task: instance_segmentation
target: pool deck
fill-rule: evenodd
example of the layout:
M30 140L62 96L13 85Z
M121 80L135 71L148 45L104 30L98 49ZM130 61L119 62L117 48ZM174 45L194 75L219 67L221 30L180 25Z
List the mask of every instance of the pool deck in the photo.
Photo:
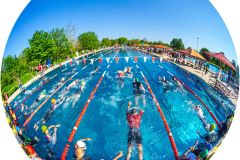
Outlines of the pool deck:
M65 64L70 62L72 60L70 59L68 60L67 60L58 64L55 65L47 69L43 72L44 75L50 72L59 67L60 67L60 64L64 65ZM90 54L91 54L105 50L109 50L114 48L112 47L107 47L109 48L105 48L97 50L94 52L90 52L74 57L76 59L86 56ZM26 88L27 87L37 80L42 76L38 74L22 86ZM7 101L9 103L21 92L20 88L18 88L9 98Z
M183 65L181 65L170 60L172 59L166 55L165 54L161 55L154 53L149 53L156 56L161 57L166 60L174 64L179 66L180 67L193 74L204 80L206 83L212 86L214 85L211 82L210 84L211 74L209 71L206 75L204 72L206 71L202 70L196 69L189 66ZM237 106L237 99L229 98L230 101L236 106Z

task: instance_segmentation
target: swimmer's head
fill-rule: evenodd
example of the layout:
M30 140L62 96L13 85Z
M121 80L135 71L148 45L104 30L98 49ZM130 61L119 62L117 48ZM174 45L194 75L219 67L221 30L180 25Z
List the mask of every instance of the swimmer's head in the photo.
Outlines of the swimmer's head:
M139 79L137 78L135 78L135 82L139 82Z
M216 126L213 122L210 126L209 131L210 129L210 132L214 130L216 127Z
M131 111L131 115L133 115L137 114L137 111L134 107Z
M43 90L42 94L46 95L46 90Z

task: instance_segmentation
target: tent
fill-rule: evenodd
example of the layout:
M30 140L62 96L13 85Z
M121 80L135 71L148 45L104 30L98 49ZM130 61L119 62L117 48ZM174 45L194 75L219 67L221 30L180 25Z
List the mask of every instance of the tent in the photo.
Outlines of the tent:
M203 56L196 51L192 49L186 49L184 50L178 50L177 52L181 53L182 54L197 58L202 60L207 61Z
M208 59L213 58L215 58L229 67L235 71L236 71L236 70L232 63L226 58L224 54L220 53L208 52L204 52L204 53Z
M155 45L152 47L162 49L172 50L173 49L169 47L164 45Z

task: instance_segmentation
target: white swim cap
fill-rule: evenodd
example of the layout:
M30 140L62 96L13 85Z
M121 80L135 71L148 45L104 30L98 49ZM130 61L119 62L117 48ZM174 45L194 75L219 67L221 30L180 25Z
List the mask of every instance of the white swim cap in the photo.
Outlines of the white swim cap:
M82 140L78 140L76 143L76 144L79 148L83 148L84 150L88 149L86 147L86 145Z

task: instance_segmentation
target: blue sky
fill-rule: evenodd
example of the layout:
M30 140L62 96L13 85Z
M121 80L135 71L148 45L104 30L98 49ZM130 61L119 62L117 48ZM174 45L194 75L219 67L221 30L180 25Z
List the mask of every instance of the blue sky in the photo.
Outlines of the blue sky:
M36 30L44 30L49 31L54 28L59 27L66 27L69 23L74 24L77 28L77 34L89 31L94 31L101 40L103 37L116 38L123 36L130 38L146 38L152 41L156 41L160 40L169 43L174 38L182 38L186 48L190 46L195 49L197 48L197 37L199 37L199 49L205 47L215 52L224 52L227 58L236 60L236 53L231 38L225 25L221 18L208 0L32 0L20 16L13 29L10 36L6 47L4 56L9 55L17 55L21 53L24 48L28 46L28 41Z

